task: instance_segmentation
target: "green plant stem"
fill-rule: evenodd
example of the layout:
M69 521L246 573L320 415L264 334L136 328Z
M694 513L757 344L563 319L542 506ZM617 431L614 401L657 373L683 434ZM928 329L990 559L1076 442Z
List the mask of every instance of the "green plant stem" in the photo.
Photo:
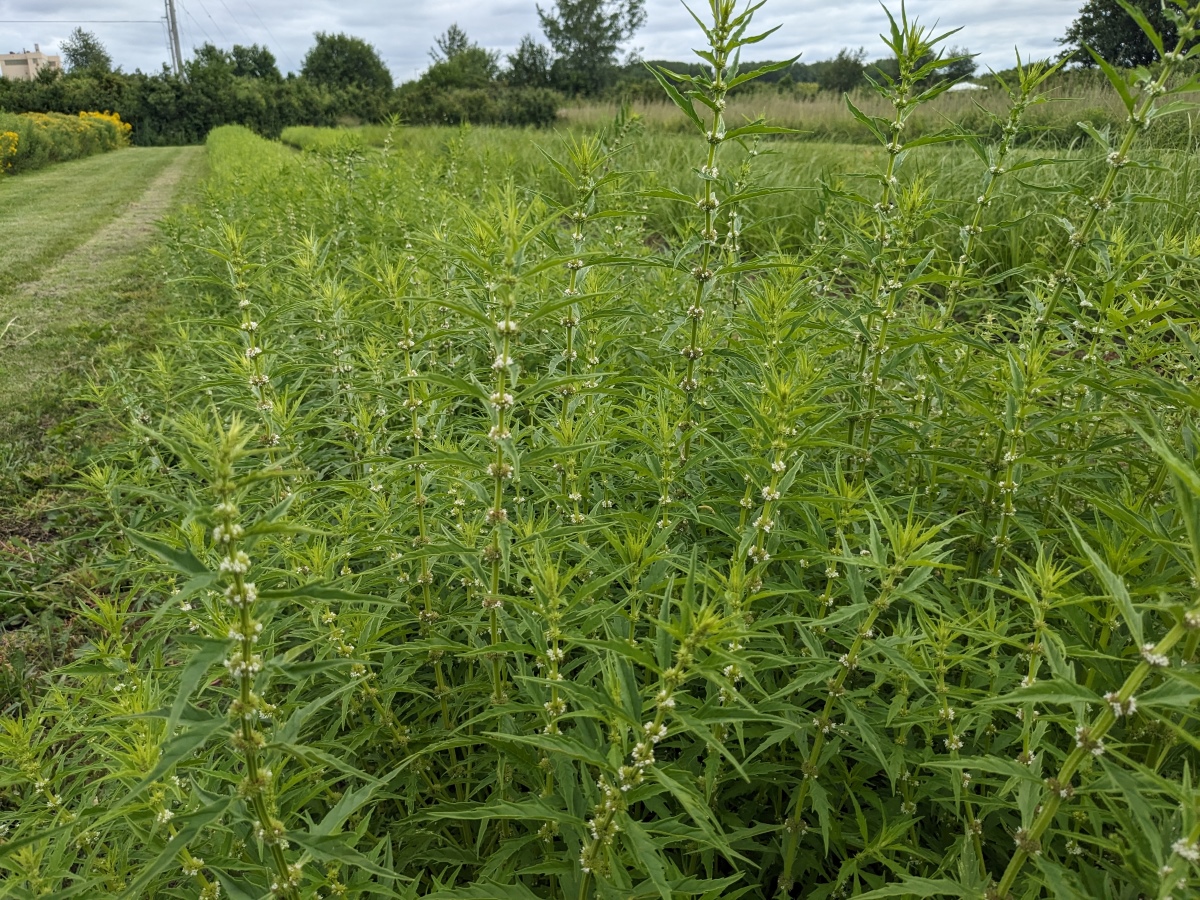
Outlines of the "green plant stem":
M250 808L261 838L266 845L278 879L277 896L294 899L298 894L283 849L284 836L282 825L273 816L266 802L271 776L261 765L260 752L265 740L254 726L264 708L261 700L253 691L254 677L262 666L256 645L263 626L252 615L256 590L245 579L249 559L240 551L241 527L238 523L234 491L234 461L240 449L236 443L236 432L232 429L225 436L218 465L217 497L218 534L222 536L217 542L227 554L221 568L230 575L228 595L235 603L238 624L235 639L239 650L230 660L230 672L238 683L238 699L233 708L237 718L238 739L235 743L242 757L245 773L240 792Z
M983 214L994 198L996 189L1005 173L1004 166L1010 153L1012 141L1019 130L1024 111L1029 102L1029 86L1023 83L1019 97L1012 107L992 165L986 174L983 193L978 197L971 223L965 229L966 239L963 251L955 265L941 322L943 326L953 320L956 306L962 295L967 268L974 260L978 237L982 232Z
M826 728L831 728L831 716L844 690L844 684L853 668L857 666L860 654L870 632L878 618L890 605L894 582L890 578L881 587L880 591L845 657L846 662L833 680L817 724L813 745L802 767L804 778L795 794L785 828L786 832L783 849L783 873L780 879L780 889L782 894L789 895L793 883L792 874L802 831L800 826L801 816L809 791L810 779L818 778L818 767L821 755L826 743Z
M1051 790L1043 794L1039 812L1008 864L996 888L996 893L1000 898L1008 896L1020 871L1033 852L1040 852L1040 840L1052 823L1063 800L1059 791ZM1086 758L1094 753L1087 742L1077 740L1077 745L1066 758L1056 777L1059 786L1069 786L1075 774ZM1154 668L1143 659L1129 675L1118 692L1114 702L1127 703L1134 696ZM1117 719L1110 705L1088 728L1088 742L1102 741ZM1183 623L1176 623L1152 650L1155 655L1167 655L1189 632ZM1193 609L1192 614L1200 617L1200 605Z
M1140 105L1132 115L1119 144L1111 158L1108 171L1092 203L1088 214L1073 240L1060 276L1056 278L1054 287L1036 320L1031 346L1034 350L1040 345L1069 282L1075 263L1089 240L1102 212L1107 209L1120 170L1125 164L1139 132L1148 121L1156 99L1162 92L1174 68L1173 60L1180 59L1187 44L1186 39L1181 36L1172 54L1164 60L1158 75L1146 91ZM1193 11L1188 18L1188 26L1194 26L1199 15Z

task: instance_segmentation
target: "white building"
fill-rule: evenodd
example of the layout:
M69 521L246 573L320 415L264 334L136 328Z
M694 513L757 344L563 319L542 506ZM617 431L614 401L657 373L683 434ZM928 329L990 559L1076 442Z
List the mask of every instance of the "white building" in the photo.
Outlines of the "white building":
M47 55L42 53L38 44L36 44L33 52L24 50L20 53L11 52L6 54L0 54L0 77L18 80L33 81L41 70L61 70L61 58L56 55Z

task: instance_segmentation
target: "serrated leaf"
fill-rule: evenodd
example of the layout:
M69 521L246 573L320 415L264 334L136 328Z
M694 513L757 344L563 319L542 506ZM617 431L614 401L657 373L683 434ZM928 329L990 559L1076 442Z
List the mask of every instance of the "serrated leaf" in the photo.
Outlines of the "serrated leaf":
M1111 598L1116 604L1136 644L1140 647L1144 642L1144 631L1141 613L1136 610L1124 581L1112 571L1100 556L1086 541L1072 522L1071 528L1076 538L1077 543L1090 560L1099 579Z
M924 898L941 897L965 897L970 895L963 886L950 879L936 879L913 877L856 895L861 900L873 900L873 898L896 897L900 896Z
M211 575L210 569L185 548L176 548L139 533L131 529L127 529L125 533L130 542L155 556L172 567L180 573L192 576Z
M138 868L138 877L130 883L121 896L128 898L139 898L143 896L146 889L157 877L169 868L179 866L179 854L207 825L220 817L231 804L233 798L225 798L194 812L176 816L173 820L176 831L150 863Z

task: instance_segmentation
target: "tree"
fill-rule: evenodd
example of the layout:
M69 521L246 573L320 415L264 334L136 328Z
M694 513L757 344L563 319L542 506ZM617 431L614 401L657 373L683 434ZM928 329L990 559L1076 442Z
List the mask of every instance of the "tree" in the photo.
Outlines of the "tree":
M435 39L435 47L430 50L430 55L435 63L448 61L470 49L473 45L464 31L454 22L443 35Z
M432 64L421 77L420 83L432 87L441 89L485 87L496 80L500 74L499 65L499 54L477 46L472 46L451 58Z
M342 33L336 34L317 32L315 36L316 43L307 53L301 69L302 75L314 84L333 90L352 88L374 92L390 91L393 85L392 76L373 46L362 40Z
M233 75L233 62L229 53L210 42L207 42L201 46L194 48L192 58L183 64L190 77L202 72L210 73L222 77L227 77Z
M542 28L554 52L552 70L555 86L569 93L595 93L609 83L614 74L617 50L620 44L633 35L645 22L644 0L555 0L554 10L548 12L537 6Z
M230 55L232 60L233 74L239 77L256 78L274 82L282 82L282 76L278 68L275 57L266 47L254 44L249 46L234 45Z
M549 48L537 42L532 35L525 35L515 52L507 56L507 67L505 75L509 84L516 87L548 87L551 83L552 56Z
M973 77L978 67L973 56L967 48L951 47L946 54L947 58L954 60L936 71L939 80L959 81Z
M68 71L82 73L100 74L112 72L112 60L106 49L94 33L76 27L69 37L62 42L60 49Z
M1065 52L1076 54L1075 59L1083 66L1095 66L1094 59L1083 47L1090 47L1103 59L1114 66L1131 67L1147 65L1157 60L1159 56L1152 43L1132 17L1114 0L1088 0L1081 9L1078 17L1059 41L1068 48ZM1130 0L1131 4L1141 11L1170 47L1177 42L1177 33L1174 23L1167 17L1159 0Z
M851 92L864 82L864 62L866 55L865 49L860 48L854 52L845 47L839 51L835 58L820 65L817 76L817 81L821 89L835 92L839 94Z
M470 41L465 32L455 24L435 41L435 47L430 50L430 55L434 62L419 80L422 85L438 89L471 88L485 87L499 77L499 53L485 49Z

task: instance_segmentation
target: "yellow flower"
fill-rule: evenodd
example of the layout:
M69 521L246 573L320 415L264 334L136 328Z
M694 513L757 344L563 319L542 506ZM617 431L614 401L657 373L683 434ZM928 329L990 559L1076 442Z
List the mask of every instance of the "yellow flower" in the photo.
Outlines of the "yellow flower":
M12 169L13 165L13 161L17 155L19 143L19 134L11 131L0 132L0 171L6 171Z

